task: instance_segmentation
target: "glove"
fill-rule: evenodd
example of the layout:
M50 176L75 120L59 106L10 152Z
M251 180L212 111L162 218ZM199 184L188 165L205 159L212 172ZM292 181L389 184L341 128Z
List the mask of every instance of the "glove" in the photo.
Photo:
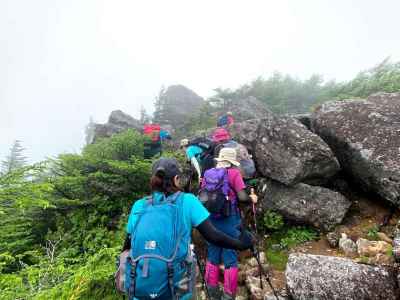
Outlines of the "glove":
M241 250L245 250L254 248L255 241L255 237L247 230L243 229L240 236L239 235L239 240L241 244Z

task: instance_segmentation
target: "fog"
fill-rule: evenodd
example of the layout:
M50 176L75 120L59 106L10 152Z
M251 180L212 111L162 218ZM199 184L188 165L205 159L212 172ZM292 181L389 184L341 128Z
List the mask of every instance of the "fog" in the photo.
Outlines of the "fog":
M267 76L275 70L304 78L314 73L322 74L327 79L348 80L362 70L372 67L388 56L400 61L399 17L400 1L341 0L217 1L186 1L80 0L0 0L0 161L7 153L14 139L21 139L30 161L36 161L65 152L79 152L84 142L84 128L91 115L96 122L105 122L111 110L120 109L136 117L141 105L151 112L154 98L162 86L179 83L185 85L204 97L211 96L215 87L236 87L261 75Z

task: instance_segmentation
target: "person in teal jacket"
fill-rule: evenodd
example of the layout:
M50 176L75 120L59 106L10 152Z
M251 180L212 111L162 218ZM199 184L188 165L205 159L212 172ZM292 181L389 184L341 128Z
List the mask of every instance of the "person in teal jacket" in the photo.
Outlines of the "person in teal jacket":
M178 163L175 159L167 158L161 158L154 163L152 169L152 175L150 181L152 205L159 205L171 197L175 197L178 210L179 221L184 228L184 234L180 242L184 245L191 243L191 236L192 228L196 228L207 241L225 248L240 250L250 249L253 245L253 239L249 231L243 230L238 238L233 238L216 229L212 224L210 220L210 215L197 197L190 193L185 193L181 192L180 179L182 172ZM134 249L134 238L135 228L138 222L138 217L144 210L148 202L148 197L135 201L130 214L127 226L127 237L124 245L123 250ZM158 295L154 299L164 300L172 298L170 291L163 295ZM165 231L165 238L171 238L171 233ZM152 227L145 229L148 231L152 231ZM185 296L177 299L187 299Z

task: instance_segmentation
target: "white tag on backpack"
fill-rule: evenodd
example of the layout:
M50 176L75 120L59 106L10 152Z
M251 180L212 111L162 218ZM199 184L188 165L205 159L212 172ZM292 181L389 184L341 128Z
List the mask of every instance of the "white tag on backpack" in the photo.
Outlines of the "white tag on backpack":
M157 245L156 241L146 241L145 244L145 250L154 250L156 249L156 245Z

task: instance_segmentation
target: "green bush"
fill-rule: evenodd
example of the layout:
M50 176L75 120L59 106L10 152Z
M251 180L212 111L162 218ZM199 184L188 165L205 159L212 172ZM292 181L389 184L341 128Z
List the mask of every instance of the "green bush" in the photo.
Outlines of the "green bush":
M265 212L263 218L264 226L267 230L271 230L274 231L279 230L284 226L284 222L283 217L279 214L275 212L269 210Z
M378 234L379 230L378 226L376 225L368 229L367 234L367 239L374 241L379 240Z
M132 130L128 130L110 138L101 140L84 148L81 154L64 154L42 166L33 168L29 167L18 173L12 173L0 177L0 215L2 212L0 238L0 299L119 299L113 288L113 273L115 269L115 258L125 238L125 228L129 212L135 200L149 193L149 180L152 161L143 159L143 136Z
M284 237L281 239L280 244L282 248L290 248L308 241L310 241L314 240L318 238L318 235L315 230L309 228L303 227L294 227L289 229L288 229Z

